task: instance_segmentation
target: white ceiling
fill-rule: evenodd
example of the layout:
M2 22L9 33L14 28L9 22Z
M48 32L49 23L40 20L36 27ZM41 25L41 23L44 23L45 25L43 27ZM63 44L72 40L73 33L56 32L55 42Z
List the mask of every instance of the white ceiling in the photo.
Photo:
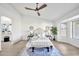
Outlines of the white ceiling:
M24 15L28 15L36 17L39 17L44 19L53 20L58 19L64 15L67 14L73 10L74 10L79 7L79 4L77 3L47 3L47 7L39 11L41 15L42 16L37 16L37 13L35 11L27 10L23 7L27 7L26 6L30 8L35 8L35 3L14 3L10 5L12 5L12 7L14 7L20 14ZM41 5L43 4L38 4Z

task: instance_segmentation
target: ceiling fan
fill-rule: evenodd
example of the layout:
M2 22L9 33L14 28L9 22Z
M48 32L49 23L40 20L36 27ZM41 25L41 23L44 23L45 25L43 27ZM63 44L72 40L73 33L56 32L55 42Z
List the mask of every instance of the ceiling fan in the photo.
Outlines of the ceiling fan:
M34 9L26 7L25 8L25 9L30 10L36 11L38 16L40 16L39 10L40 10L46 7L47 5L48 4L44 4L39 7L38 6L39 3L36 3L36 8Z

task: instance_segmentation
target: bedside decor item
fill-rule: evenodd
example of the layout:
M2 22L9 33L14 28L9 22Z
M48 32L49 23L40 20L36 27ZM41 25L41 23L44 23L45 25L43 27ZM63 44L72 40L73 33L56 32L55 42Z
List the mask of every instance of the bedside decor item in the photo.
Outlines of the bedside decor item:
M49 38L51 41L53 38L53 36L50 30L52 28L50 26L46 26L44 32L45 33L45 37Z

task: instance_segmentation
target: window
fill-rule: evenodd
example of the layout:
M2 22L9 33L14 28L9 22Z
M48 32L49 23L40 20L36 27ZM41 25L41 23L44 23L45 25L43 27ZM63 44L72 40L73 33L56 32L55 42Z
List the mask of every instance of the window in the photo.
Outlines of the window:
M75 21L73 21L73 26L72 24L73 28L73 38L78 39L79 39L79 20Z
M61 28L61 36L67 37L66 36L66 23L62 23L61 26L60 30Z

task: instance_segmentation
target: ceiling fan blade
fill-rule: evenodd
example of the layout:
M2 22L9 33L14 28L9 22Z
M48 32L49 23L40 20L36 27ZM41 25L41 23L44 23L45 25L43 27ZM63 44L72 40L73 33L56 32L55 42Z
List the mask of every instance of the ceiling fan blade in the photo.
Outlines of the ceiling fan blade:
M34 11L36 10L31 8L25 7L25 9L30 10L34 10Z
M44 8L48 5L44 4L37 9L39 10Z
M38 16L40 16L40 14L41 13L37 12Z

